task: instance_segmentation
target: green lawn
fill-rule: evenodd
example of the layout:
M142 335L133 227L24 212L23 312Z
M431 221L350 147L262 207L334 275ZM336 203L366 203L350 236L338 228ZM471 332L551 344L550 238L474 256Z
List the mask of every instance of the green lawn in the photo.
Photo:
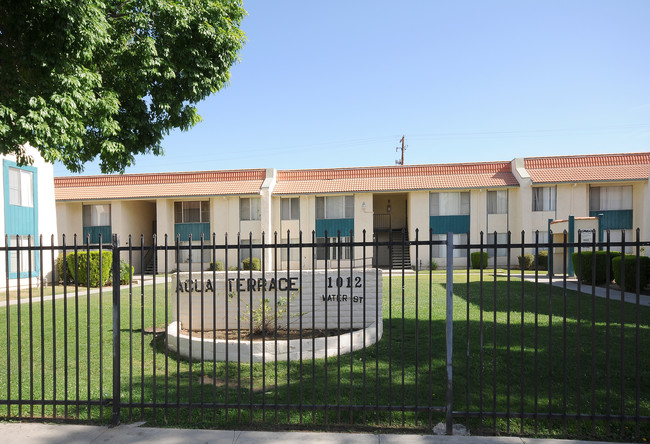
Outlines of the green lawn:
M165 336L142 335L142 329L154 325L165 325L165 284L121 291L121 400L134 406L121 408L121 421L145 420L150 424L197 427L258 427L324 428L340 424L356 427L403 428L425 431L445 417L442 413L427 411L426 406L445 406L445 275L422 273L402 279L399 273L384 279L384 335L379 344L338 359L258 364L189 363L165 352ZM469 417L460 412L454 421L468 424L473 433L501 433L605 439L642 440L650 436L650 423L641 423L637 433L635 422L605 424L588 419L590 414L635 415L637 379L639 383L639 415L650 416L650 357L642 351L650 349L650 309L582 295L556 288L513 280L509 290L504 278L495 278L486 272L482 289L477 274L454 274L454 411L522 412L545 414L566 412L586 415L579 425L576 420L520 418ZM0 308L0 399L12 398L11 406L0 405L0 416L69 417L94 421L110 421L112 389L112 292L88 295L80 289L79 296L47 303L10 307L8 326L6 308ZM16 399L42 398L58 400L56 404L17 405ZM351 407L365 404L370 407L365 411ZM41 316L45 321L41 340Z

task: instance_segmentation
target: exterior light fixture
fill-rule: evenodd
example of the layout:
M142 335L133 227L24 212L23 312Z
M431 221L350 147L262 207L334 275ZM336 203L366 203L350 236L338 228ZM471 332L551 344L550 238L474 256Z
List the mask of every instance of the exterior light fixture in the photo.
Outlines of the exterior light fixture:
M390 200L388 200L387 208L386 209L389 214L391 211L391 207Z

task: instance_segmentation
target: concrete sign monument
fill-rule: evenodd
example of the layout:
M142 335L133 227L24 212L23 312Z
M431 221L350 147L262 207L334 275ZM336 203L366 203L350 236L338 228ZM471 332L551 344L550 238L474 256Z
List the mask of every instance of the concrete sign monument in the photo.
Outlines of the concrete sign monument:
M349 270L273 272L248 271L232 272L207 272L179 273L172 282L174 293L172 304L175 322L168 327L169 348L188 358L197 359L213 360L216 342L216 361L225 360L228 348L228 360L250 361L300 359L302 350L302 359L318 358L351 352L377 342L382 334L382 275L374 269ZM201 339L196 332L248 332L260 327L263 311L266 322L266 340L255 340L249 337L238 339ZM277 350L273 331L276 325L278 330L310 330L303 339L277 339ZM337 330L338 336L314 337L312 331Z

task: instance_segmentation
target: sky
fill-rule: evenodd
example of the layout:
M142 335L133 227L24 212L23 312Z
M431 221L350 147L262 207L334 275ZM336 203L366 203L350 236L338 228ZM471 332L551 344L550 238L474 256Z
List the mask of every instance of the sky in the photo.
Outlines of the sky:
M476 0L435 1L333 0L243 0L248 14L241 25L248 39L237 63L231 70L231 84L196 106L204 121L188 131L173 131L163 141L165 156L137 156L135 165L126 169L125 173L139 173L259 168L294 169L394 165L401 153L396 150L403 135L406 141L405 164L429 164L511 160L518 157L650 151L650 0ZM87 164L83 174L101 174L97 162ZM71 175L61 164L55 164L55 176Z

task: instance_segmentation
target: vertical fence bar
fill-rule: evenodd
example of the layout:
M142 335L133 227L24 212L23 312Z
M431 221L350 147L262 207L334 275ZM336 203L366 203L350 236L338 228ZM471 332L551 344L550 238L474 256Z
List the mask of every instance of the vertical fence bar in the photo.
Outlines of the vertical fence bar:
M128 293L129 305L129 380L129 421L132 421L133 415L133 339L133 292L132 283L130 280ZM129 264L132 263L132 236L128 235L128 260Z
M635 439L638 441L640 437L640 372L640 358L641 356L640 349L640 283L637 279L636 289L635 310L635 393ZM640 238L640 229L637 227L636 234L636 254L637 258L636 265L636 275L640 277L640 262L639 257L641 253Z
M453 346L453 255L454 249L452 232L447 232L447 253L446 276L446 375L447 379L446 386L446 435L453 435L453 387L452 368Z
M625 320L625 306L626 302L625 298L626 284L626 278L625 274L626 268L625 252L626 248L625 230L622 230L621 235L621 251L622 255L621 266L621 281L620 285L621 289L620 317L621 315L620 326L620 379L621 383L620 388L620 413L621 417L620 432L621 439L624 439L625 435L625 382L626 378L625 371L625 334L624 330ZM637 282L639 281L640 277L638 273L635 274ZM638 256L636 260L638 263Z
M115 427L120 421L120 394L121 390L120 383L121 374L120 357L121 352L120 347L120 290L119 285L113 285L113 326L113 360L112 364L113 368L113 388L112 411L112 423ZM119 276L119 237L114 233L112 241L112 249L113 253L112 264L113 276Z
M7 336L6 340L7 346L7 364L6 369L7 391L7 418L11 418L11 337L11 327L10 282L9 275L10 277L10 253L9 249L10 239L8 235L5 235L5 256L6 296L6 326Z
M79 277L79 260L78 256L79 252L77 237L75 234L74 239L74 248L75 270L75 287L74 296L75 318L75 357L77 365L75 365L75 418L79 420L80 400L80 370L79 366L80 356L80 352L79 345L80 341L79 334ZM88 254L86 259L89 260Z
M34 418L34 340L33 317L33 301L32 278L32 266L33 268L31 251L32 243L32 237L30 234L27 238L27 247L28 265L27 269L28 283L29 316L29 366L30 388L30 418Z
M55 260L55 248L54 250L55 240L53 233L51 236L52 253L51 260L51 266L53 282L52 289L52 345L53 343L52 352L52 414L53 418L56 418L57 412L56 413L57 383L57 366L56 364L57 360L56 351L57 347L56 334L56 299L55 297L56 291L54 283L57 278L54 271L58 272ZM63 277L59 276L60 280ZM7 309L7 315L9 313Z
M103 421L104 403L103 378L103 313L103 296L102 287L100 284L98 297L99 305L99 323L98 327L99 335L99 379L100 401L99 416ZM100 265L99 269L103 271L102 253L103 255L103 242L102 235L100 232L99 237L99 251ZM102 280L106 280L103 277Z
M496 389L497 385L497 328L497 265L498 257L497 240L498 234L494 230L493 237L494 242L493 249L493 326L492 330L493 338L493 342L492 383L493 387L492 400L492 407L493 411L492 418L492 428L494 433L496 433L496 429L497 393Z
M511 233L508 229L507 236L507 245L506 260L507 276L506 297L507 301L506 318L506 373L507 377L506 392L506 433L509 434L510 430L511 414L510 410L511 392L511 315L511 238Z
M91 282L90 273L91 269L90 262L90 235L88 234L86 238L86 248L88 265L87 272L86 307L86 354L87 374L86 372L87 382L86 386L87 390L87 419L91 420L91 344L90 340L91 336L91 324L90 320L91 314ZM98 258L99 262L99 278L98 287L101 288L104 283L101 271L102 269L102 265L101 250ZM99 243L101 249L101 237Z
M168 419L169 395L169 335L165 332L164 342L165 342L164 387L164 392L165 406L163 416L164 423L167 423ZM164 239L164 283L165 292L164 290L165 311L164 313L165 321L165 330L169 325L169 302L168 269L169 271L168 262L168 234L165 232ZM154 245L154 254L155 260L154 273L157 273L157 252ZM180 322L180 316L177 316L177 321Z

